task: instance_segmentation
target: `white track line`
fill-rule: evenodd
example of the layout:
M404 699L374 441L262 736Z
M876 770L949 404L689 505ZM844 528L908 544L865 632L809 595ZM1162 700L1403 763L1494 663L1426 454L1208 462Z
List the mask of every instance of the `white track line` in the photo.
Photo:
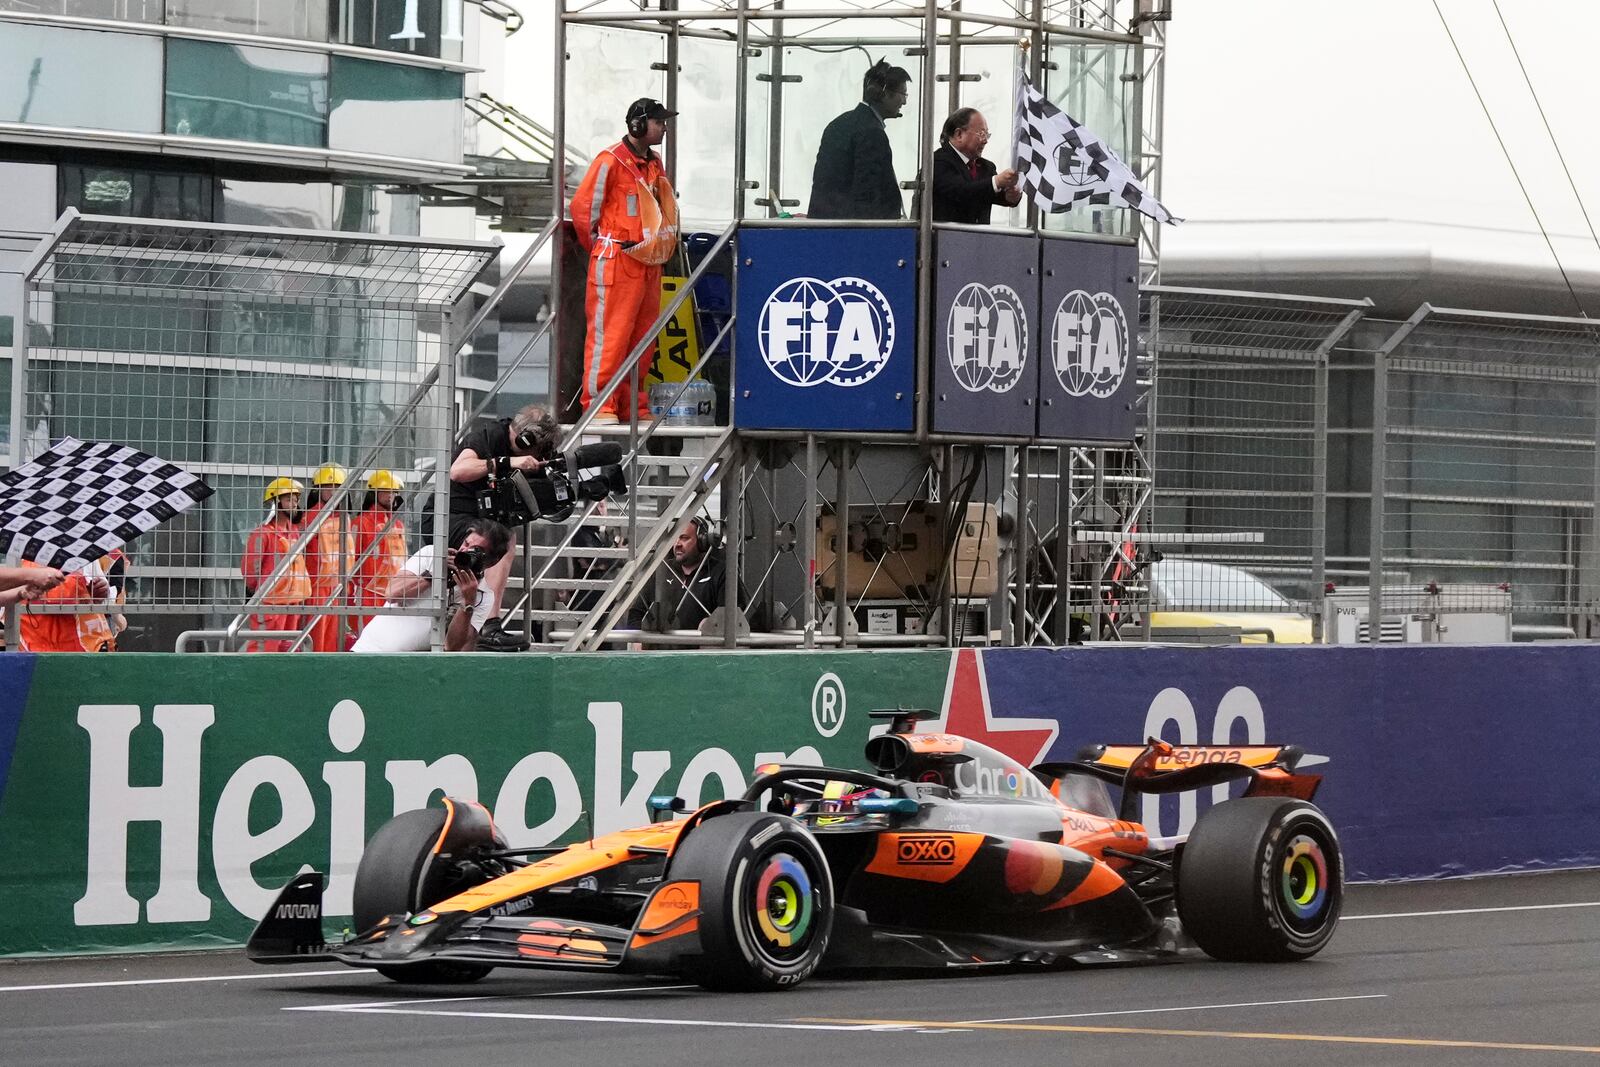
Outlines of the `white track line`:
M0 992L15 992L45 990L84 989L130 986L262 980L275 978L325 976L360 974L364 972L346 967L331 970L295 971L265 971L247 974L215 976L197 976L150 979L114 980L87 982L8 986L0 986Z
M1387 998L1388 994L1369 994L1342 996L1212 1004L1092 1012L984 1019L961 1020L948 1025L959 1026L969 1023L1001 1023L1055 1020L1192 1011L1319 1003Z
M305 1008L297 1010L319 1010L335 1013L409 1015L471 1019L496 1019L563 1022L603 1023L660 1026L741 1029L824 1031L867 1032L902 1032L917 1028L900 1025L870 1024L774 1023L735 1021L564 1014L472 1011L417 1010L394 1007L374 1008L333 1005L319 1008Z
M1600 901L1489 907L1408 912L1349 915L1342 915L1340 921L1464 915L1492 913L1600 907Z

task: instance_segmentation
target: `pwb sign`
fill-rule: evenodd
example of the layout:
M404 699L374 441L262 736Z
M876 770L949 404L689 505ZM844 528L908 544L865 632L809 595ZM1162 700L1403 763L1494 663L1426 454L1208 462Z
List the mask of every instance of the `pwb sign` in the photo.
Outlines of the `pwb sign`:
M914 380L915 232L909 229L755 229L741 231L734 420L740 428L903 431L912 429ZM814 269L823 263L829 268L825 275Z

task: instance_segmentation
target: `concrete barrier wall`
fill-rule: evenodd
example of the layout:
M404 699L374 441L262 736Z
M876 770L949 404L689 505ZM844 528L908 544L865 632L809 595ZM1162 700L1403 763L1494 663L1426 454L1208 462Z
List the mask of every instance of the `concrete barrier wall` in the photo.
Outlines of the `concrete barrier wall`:
M306 864L330 872L329 916L347 915L354 869L365 837L391 814L421 805L439 790L484 800L514 845L545 845L644 821L648 795L673 791L693 804L742 789L756 763L788 758L860 766L870 707L925 706L942 711L942 728L977 737L1026 764L1100 741L1297 742L1327 778L1318 798L1342 834L1353 879L1390 879L1600 864L1600 651L1582 647L1104 649L581 656L0 656L0 888L11 918L0 930L0 955L238 944L281 883ZM1147 801L1145 819L1161 834L1183 833L1213 797L1211 791Z

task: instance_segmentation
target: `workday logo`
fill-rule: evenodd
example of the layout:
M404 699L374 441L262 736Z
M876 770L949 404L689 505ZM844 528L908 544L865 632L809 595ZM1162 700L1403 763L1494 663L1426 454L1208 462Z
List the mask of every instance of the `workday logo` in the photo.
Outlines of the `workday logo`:
M878 375L888 363L895 339L894 315L888 300L878 288L862 278L840 277L830 281L804 277L784 282L765 300L757 329L764 362L777 378L793 386L808 387L827 383L845 387L861 386Z
M1051 343L1054 370L1059 381L1068 394L1075 397L1090 395L1102 399L1111 397L1123 381L1130 361L1130 349L1127 323L1119 301L1110 293L1073 290L1064 296L1055 313Z
M1019 295L1008 286L969 283L958 292L950 308L947 324L947 355L956 380L964 390L977 394L987 390L999 393L1009 392L1021 379L1028 346L1028 326L1026 313Z

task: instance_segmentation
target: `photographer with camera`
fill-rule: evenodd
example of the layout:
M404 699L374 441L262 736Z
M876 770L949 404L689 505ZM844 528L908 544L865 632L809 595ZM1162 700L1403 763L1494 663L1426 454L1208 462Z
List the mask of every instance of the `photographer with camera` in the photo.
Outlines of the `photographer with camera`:
M488 518L474 518L463 523L460 545L446 550L450 595L444 651L473 650L495 604L483 582L496 564L508 558L513 539L510 529ZM428 651L432 620L426 616L375 615L363 631L351 650L357 652ZM430 543L408 558L402 569L390 578L386 590L385 607L411 606L428 594L434 574L434 546Z
M449 472L450 484L449 546L462 547L466 529L473 520L491 514L494 509L485 503L494 488L492 477L500 467L535 475L556 455L561 430L552 415L541 405L529 405L510 418L484 418L473 421L460 435ZM478 647L486 651L521 651L527 647L522 637L501 630L500 609L515 554L509 550L499 556L483 577L489 599L488 615L478 632Z

